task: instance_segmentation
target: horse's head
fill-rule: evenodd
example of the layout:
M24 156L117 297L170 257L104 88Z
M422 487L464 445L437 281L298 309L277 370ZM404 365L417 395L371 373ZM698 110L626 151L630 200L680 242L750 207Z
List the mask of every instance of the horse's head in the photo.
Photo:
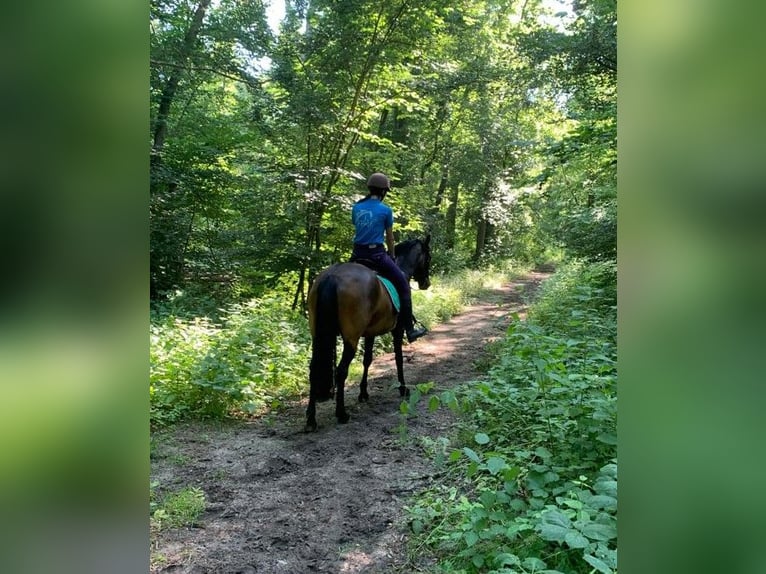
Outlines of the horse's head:
M405 274L408 279L413 278L416 280L420 289L424 290L430 288L430 264L431 260L430 249L430 234L423 240L416 239L404 242L396 246L396 262Z

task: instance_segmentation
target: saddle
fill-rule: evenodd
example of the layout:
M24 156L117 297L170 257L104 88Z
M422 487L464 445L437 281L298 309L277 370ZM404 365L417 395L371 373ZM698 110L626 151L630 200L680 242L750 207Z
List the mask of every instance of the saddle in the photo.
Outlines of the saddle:
M396 313L399 314L401 305L399 294L396 288L392 282L378 273L373 262L369 260L361 259L355 259L351 262L362 264L375 272L377 278L385 288L389 296Z
M400 300L399 295L395 287L392 282L379 274L376 273L377 278L383 285L386 289L393 305L396 313L400 313Z

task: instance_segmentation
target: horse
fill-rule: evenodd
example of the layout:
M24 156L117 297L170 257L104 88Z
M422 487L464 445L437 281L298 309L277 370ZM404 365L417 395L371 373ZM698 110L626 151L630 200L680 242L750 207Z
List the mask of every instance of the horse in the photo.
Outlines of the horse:
M398 315L387 291L373 269L358 263L339 263L331 266L320 273L313 282L308 295L309 326L312 338L312 354L309 371L310 391L305 432L317 431L316 403L332 399L335 386L337 423L344 424L350 420L344 402L344 386L349 366L357 351L360 338L364 337L363 372L358 400L365 403L370 399L367 390L368 369L371 363L375 336L392 332L400 397L408 396L409 392L404 381L402 347L404 327L398 320ZM421 290L430 287L430 234L423 240L417 239L406 241L395 246L396 262L408 280L414 278ZM341 358L336 367L336 343L338 334L342 337L343 347Z

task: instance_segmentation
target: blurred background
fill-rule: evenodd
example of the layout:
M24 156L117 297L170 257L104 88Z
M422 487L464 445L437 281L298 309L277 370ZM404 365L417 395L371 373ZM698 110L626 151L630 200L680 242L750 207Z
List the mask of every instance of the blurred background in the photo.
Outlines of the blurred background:
M0 29L3 109L2 152L0 346L0 497L4 531L0 548L2 571L137 572L148 564L147 538L148 417L149 225L148 216L149 34L146 26L149 6L141 2L27 2L6 6ZM764 262L764 122L761 24L766 8L758 3L647 1L620 4L618 11L619 288L621 515L620 568L633 572L750 572L762 570L764 498L762 388Z

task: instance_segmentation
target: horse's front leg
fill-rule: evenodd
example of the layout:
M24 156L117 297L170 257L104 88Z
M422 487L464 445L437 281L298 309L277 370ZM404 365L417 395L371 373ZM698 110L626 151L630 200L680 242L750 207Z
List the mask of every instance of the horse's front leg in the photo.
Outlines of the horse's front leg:
M368 389L368 370L373 358L373 351L375 336L370 336L364 338L364 344L363 373L360 385L360 393L358 398L359 402L366 402L369 400Z
M397 372L397 376L399 383L399 392L401 397L409 397L410 392L405 383L403 372L403 354L402 350L403 338L403 330L401 327L397 327L392 333L395 355L395 361Z
M344 384L347 376L350 363L356 352L356 347L350 344L344 340L344 346L341 360L336 370L336 417L339 423L344 424L348 422L349 416L345 410L344 397Z

